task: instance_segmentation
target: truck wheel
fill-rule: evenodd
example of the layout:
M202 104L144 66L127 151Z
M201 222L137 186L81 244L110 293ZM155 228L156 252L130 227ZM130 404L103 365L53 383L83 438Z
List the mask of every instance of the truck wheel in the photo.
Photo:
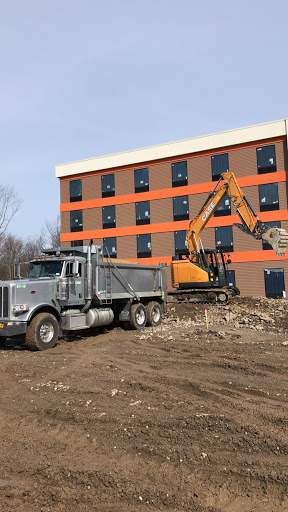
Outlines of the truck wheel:
M147 326L158 326L161 322L162 316L161 312L161 308L158 302L154 301L151 302L150 301L146 307L147 317Z
M131 313L130 328L133 330L141 329L145 327L147 319L146 310L143 304L139 303L137 304L133 304L131 307Z
M48 313L40 313L34 317L30 324L27 328L26 337L26 343L27 347L31 350L45 350L51 348L55 346L57 342L59 334L59 325L57 320L52 314Z

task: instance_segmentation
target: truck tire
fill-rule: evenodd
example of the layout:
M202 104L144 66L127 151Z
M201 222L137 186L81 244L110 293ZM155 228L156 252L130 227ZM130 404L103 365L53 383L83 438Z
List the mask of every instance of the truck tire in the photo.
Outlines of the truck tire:
M40 313L33 318L30 324L27 328L26 337L26 346L31 350L44 350L52 348L56 345L59 335L59 325L57 320L53 314L47 313Z
M147 303L146 309L147 317L147 321L146 325L149 326L158 326L161 322L162 318L161 307L159 303L155 301L154 301Z
M132 330L138 330L144 328L146 324L147 318L146 310L145 306L141 303L136 303L138 304L133 304L131 307L131 319L129 323Z

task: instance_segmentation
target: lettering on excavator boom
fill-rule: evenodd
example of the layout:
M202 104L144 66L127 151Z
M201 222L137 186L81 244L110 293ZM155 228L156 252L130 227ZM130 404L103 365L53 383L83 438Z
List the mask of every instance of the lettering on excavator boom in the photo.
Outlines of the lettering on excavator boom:
M202 217L202 218L203 223L210 214L215 206L215 203L212 201L210 204Z

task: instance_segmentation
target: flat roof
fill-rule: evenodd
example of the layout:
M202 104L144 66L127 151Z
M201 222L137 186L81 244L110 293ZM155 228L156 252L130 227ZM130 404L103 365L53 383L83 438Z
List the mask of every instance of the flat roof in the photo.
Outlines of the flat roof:
M60 178L94 171L111 169L119 167L133 165L137 166L142 163L199 152L240 144L282 136L287 136L287 123L288 119L286 119L231 130L187 139L143 148L123 152L56 165L56 177Z

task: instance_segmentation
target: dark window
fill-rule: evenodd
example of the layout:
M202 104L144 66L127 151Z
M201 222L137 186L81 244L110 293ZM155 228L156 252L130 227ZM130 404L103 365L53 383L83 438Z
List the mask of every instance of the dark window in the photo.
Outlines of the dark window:
M134 171L135 189L135 193L139 193L147 191L149 191L149 179L148 168L140 168L142 169L137 169Z
M151 234L143 234L141 235L137 235L137 257L140 258L147 258L151 257Z
M189 219L189 211L188 196L180 196L178 197L174 197L173 200L173 209L174 221L177 221Z
M112 206L108 206L102 207L102 215L103 229L111 228L115 228L116 226L115 207L115 205L110 205Z
M224 153L222 154L214 155L211 157L212 175L212 181L218 181L222 173L230 171L229 170L229 168L228 153Z
M83 246L83 240L74 240L76 241L71 241L71 247Z
M269 269L264 269L265 287L266 297L276 298L280 298L285 297L285 291L284 272L283 268L273 268Z
M216 217L220 216L224 216L231 215L231 203L230 198L226 196L226 198L225 196L216 210L215 209L214 216Z
M136 225L150 224L150 202L148 201L144 201L142 202L138 202L135 204L136 212Z
M233 237L232 226L226 226L222 227L216 227L215 230L216 249L221 249L225 252L232 252L233 250Z
M80 179L76 180L74 180L70 181L70 202L73 202L82 201L82 180Z
M107 256L107 249L111 258L116 258L117 256L117 250L116 241L116 237L111 237L107 238L103 238L104 252L104 256Z
M259 185L259 192L260 212L262 212L274 210L279 210L278 184L277 183L273 183L271 184L267 184Z
M188 249L186 245L186 231L184 230L180 231L176 231L174 232L175 250L175 254L180 254L188 252Z
M260 174L272 172L277 172L276 161L275 145L268 145L270 146L266 146L260 147L256 149L258 174Z
M82 231L83 231L82 212L82 210L78 210L76 211L71 211L70 214L70 224L71 232Z
M180 161L182 162L178 162L172 163L172 187L176 187L183 186L187 185L188 181L187 180L187 162L185 161Z
M281 222L279 221L270 221L272 222L267 222L263 223L264 226L273 227L281 228ZM268 242L264 240L262 240L262 246L263 250L272 250L272 248L270 244L268 244Z
M114 174L109 174L107 175L102 175L101 179L102 181L102 198L114 196L115 194L115 185Z
M227 270L227 285L230 286L236 286L235 274L235 270Z

